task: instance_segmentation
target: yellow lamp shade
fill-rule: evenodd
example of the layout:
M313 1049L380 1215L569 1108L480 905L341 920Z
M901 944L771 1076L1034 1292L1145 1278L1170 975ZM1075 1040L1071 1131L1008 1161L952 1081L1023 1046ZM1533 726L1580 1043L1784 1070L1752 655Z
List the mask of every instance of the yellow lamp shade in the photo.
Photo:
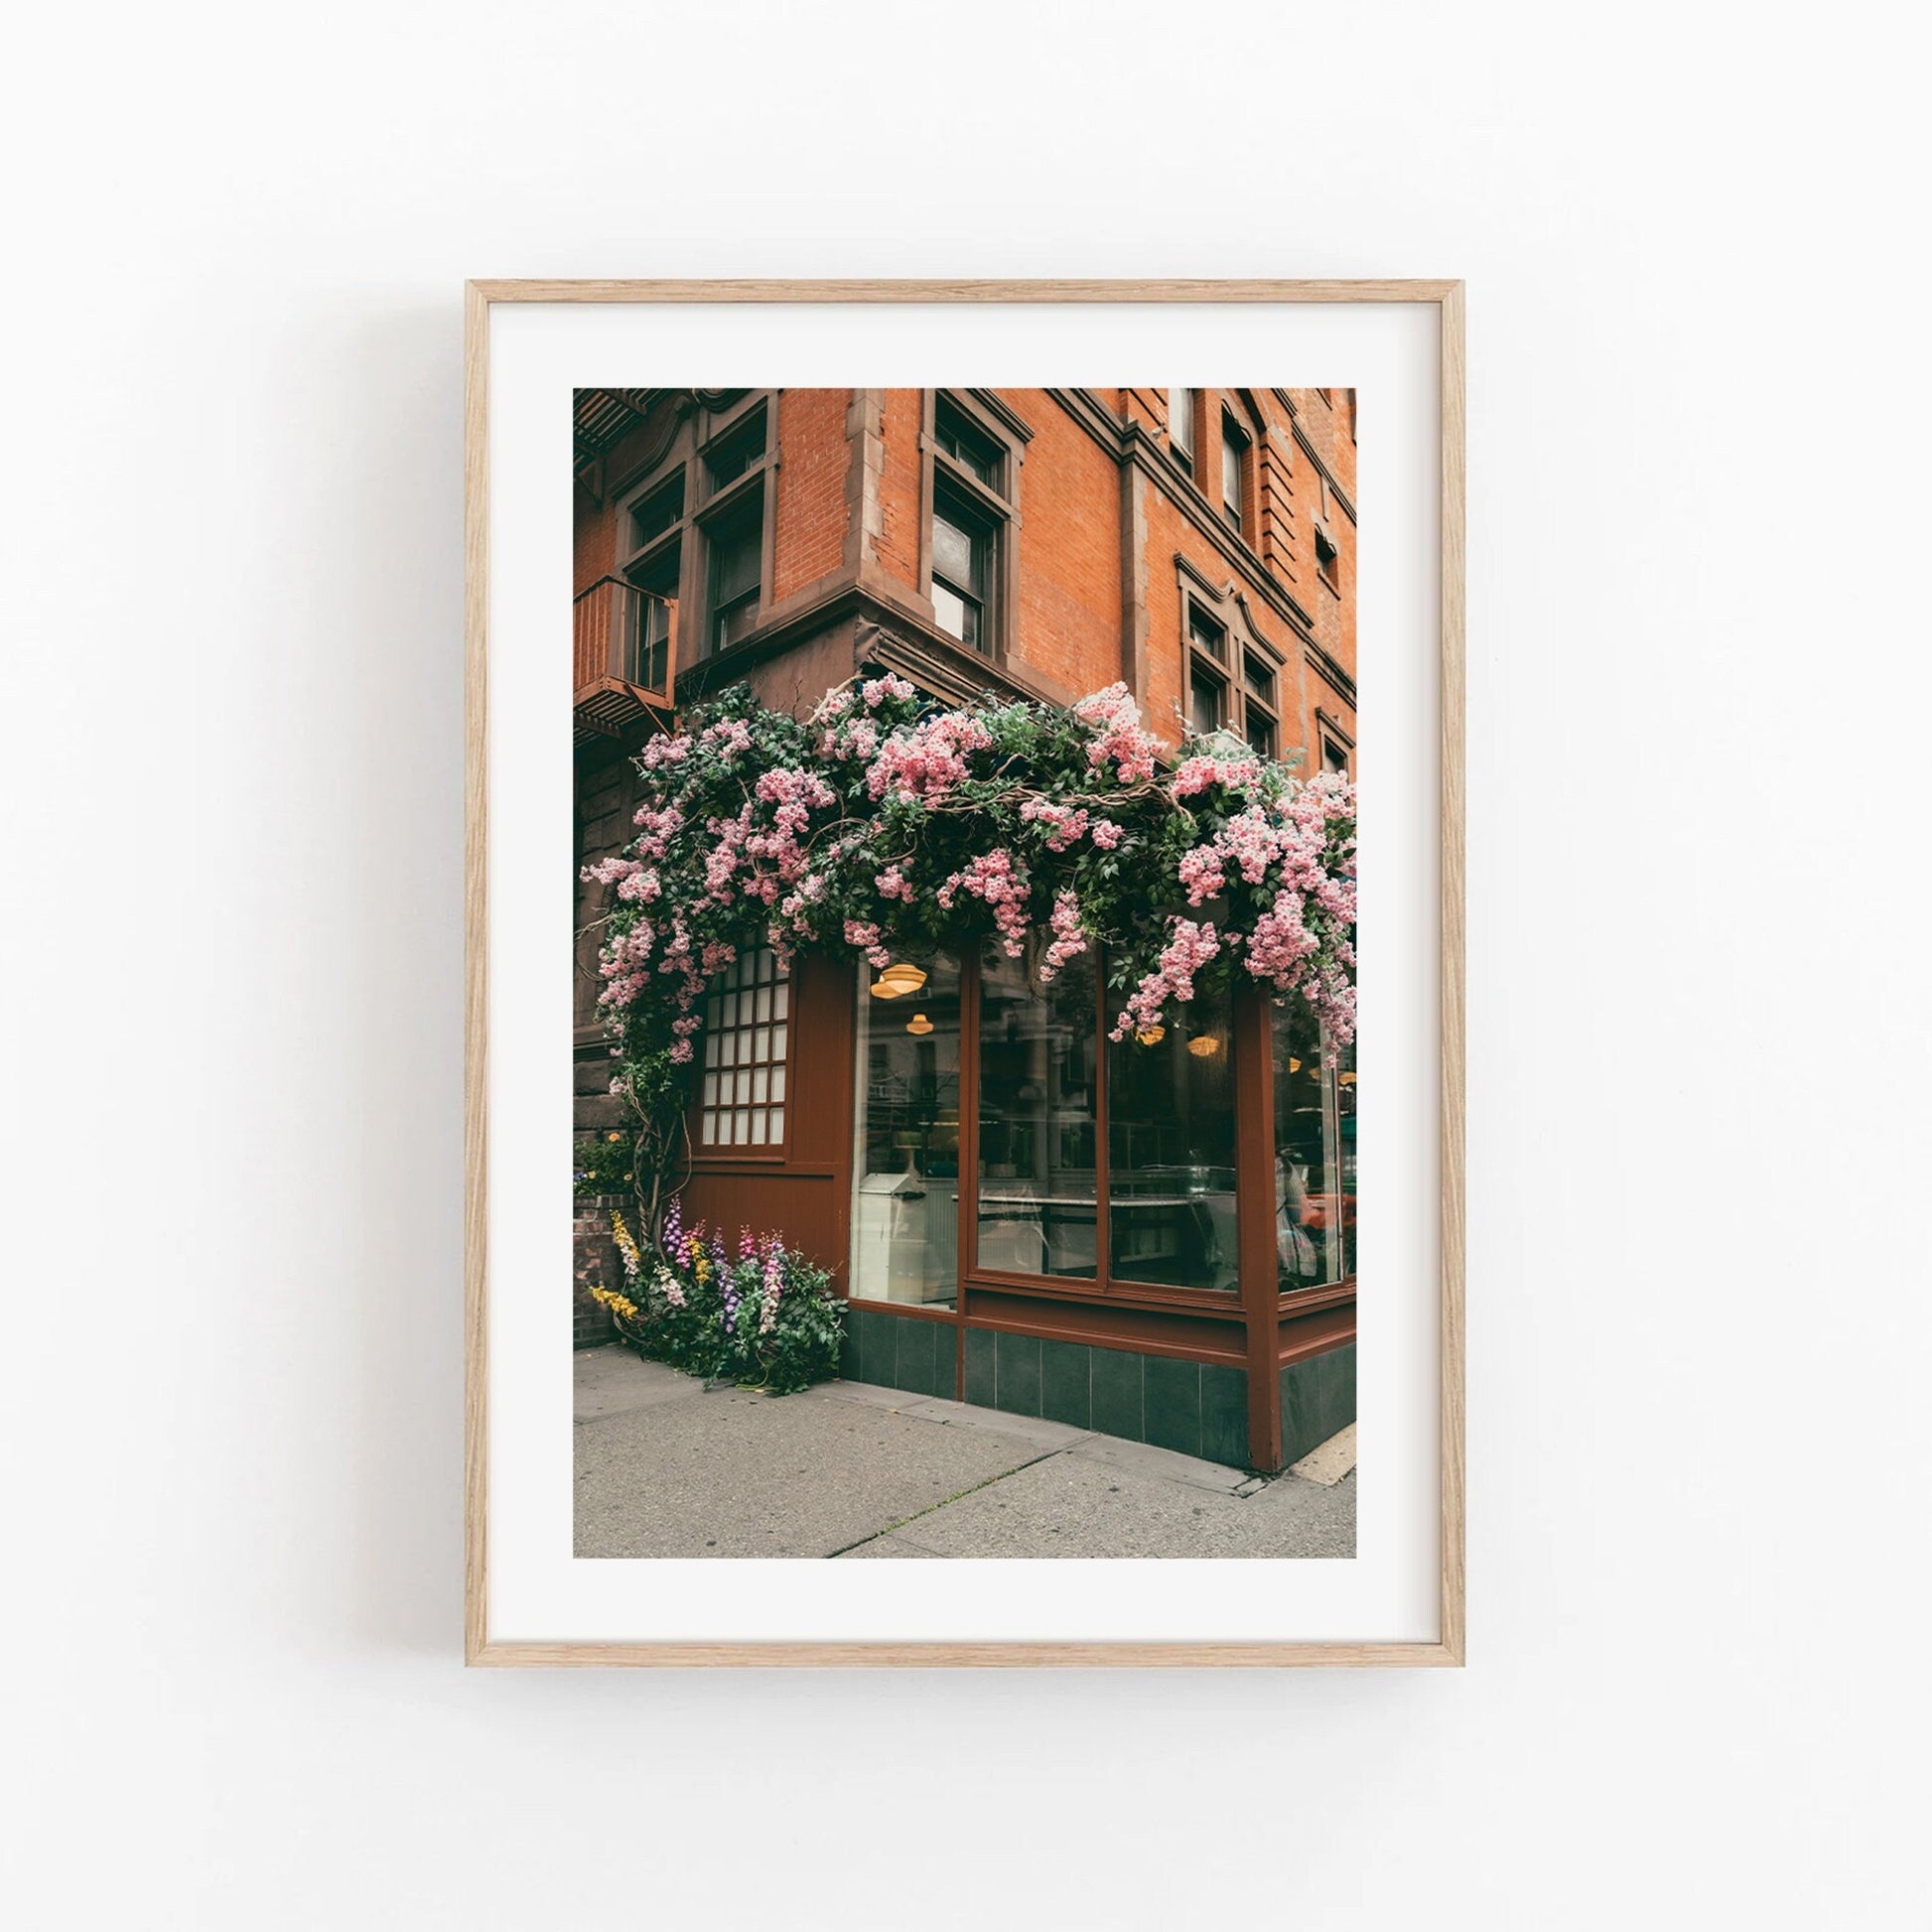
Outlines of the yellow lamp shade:
M888 999L899 997L917 990L925 984L927 977L923 970L909 962L894 962L886 967L870 989L873 997Z
M1220 1049L1220 1042L1217 1036L1209 1035L1193 1037L1188 1043L1188 1051L1196 1057L1206 1058L1214 1056Z
M915 1013L912 1020L907 1024L906 1031L910 1034L917 1035L928 1035L934 1031L933 1025L923 1013Z
M1140 1032L1137 1035L1139 1042L1145 1046L1156 1045L1165 1035L1165 1026L1157 1025Z

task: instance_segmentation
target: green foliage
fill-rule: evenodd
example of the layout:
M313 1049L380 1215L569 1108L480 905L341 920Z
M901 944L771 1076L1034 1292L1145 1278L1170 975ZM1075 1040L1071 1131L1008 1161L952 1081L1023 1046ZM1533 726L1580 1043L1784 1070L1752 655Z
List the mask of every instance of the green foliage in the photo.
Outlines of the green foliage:
M612 1092L628 1102L641 1235L649 1239L661 1190L675 1186L706 987L745 950L768 944L783 958L807 948L885 964L895 951L972 953L999 945L1040 986L1083 954L1105 958L1115 1037L1156 1027L1171 1009L1243 974L1275 997L1306 997L1337 1045L1353 1035L1354 796L1347 779L1322 773L1308 781L1223 736L1185 742L1176 762L1145 729L1132 694L1118 684L1068 710L991 695L948 711L890 675L839 687L805 721L760 707L746 685L731 686L641 753L637 837L586 873L613 890L601 927L602 1007L614 1043Z
M780 1395L795 1392L837 1374L843 1332L844 1303L832 1293L830 1276L772 1237L734 1257L717 1241L707 1248L700 1230L686 1238L672 1225L659 1258L642 1266L642 1280L631 1282L630 1314L618 1311L619 1328L639 1353L687 1373Z
M623 1131L579 1138L574 1147L574 1192L580 1198L607 1195L630 1195L634 1185L634 1131Z

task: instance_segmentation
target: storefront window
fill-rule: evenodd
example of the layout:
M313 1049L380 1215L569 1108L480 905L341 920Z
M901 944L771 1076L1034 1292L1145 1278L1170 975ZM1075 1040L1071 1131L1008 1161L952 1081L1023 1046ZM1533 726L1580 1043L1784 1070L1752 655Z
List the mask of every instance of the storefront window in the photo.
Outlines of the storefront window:
M1290 1000L1275 1010L1273 1032L1276 1152L1277 1242L1280 1288L1285 1292L1334 1284L1354 1275L1356 1227L1355 1167L1355 1072L1353 1044L1339 1053L1336 1068L1324 1066L1324 1044L1311 1010L1301 1000Z
M1110 1044L1108 1066L1109 1274L1114 1281L1236 1292L1239 1286L1230 995L1201 989L1177 1022Z
M1097 1024L1094 975L1087 959L1077 960L1042 990L1033 984L1024 961L1010 960L1000 946L987 945L981 967L979 1077L978 1265L986 1269L1093 1281L1097 1273L1096 1174L1096 1105Z
M960 1007L958 962L949 956L897 958L888 970L861 972L858 999L858 1080L851 1294L858 1299L953 1307L957 1302L958 1264Z

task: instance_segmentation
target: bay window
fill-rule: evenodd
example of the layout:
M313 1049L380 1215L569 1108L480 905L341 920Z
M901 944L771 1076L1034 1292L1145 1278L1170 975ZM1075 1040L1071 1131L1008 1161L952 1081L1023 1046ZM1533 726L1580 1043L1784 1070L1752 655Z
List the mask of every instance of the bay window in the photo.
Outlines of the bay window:
M919 952L860 973L850 1292L855 1300L959 1311L969 1275L994 1292L1028 1291L1233 1310L1242 1291L1237 1086L1258 1079L1274 1120L1246 1157L1263 1176L1272 1156L1274 1192L1248 1204L1274 1232L1280 1294L1346 1288L1355 1270L1353 1054L1328 1068L1321 1034L1303 1001L1272 1009L1272 1060L1236 1065L1237 1042L1261 1037L1236 1012L1236 993L1200 986L1195 999L1170 1020L1112 1040L1122 995L1105 992L1101 961L1083 955L1042 986L1036 945L1018 961L990 939L973 959Z

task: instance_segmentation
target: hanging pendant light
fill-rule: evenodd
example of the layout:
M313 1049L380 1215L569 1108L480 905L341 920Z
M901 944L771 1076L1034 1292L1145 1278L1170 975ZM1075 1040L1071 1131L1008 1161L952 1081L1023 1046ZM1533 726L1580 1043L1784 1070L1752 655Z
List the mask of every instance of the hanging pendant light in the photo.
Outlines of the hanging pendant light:
M1137 1039L1144 1046L1154 1046L1165 1036L1166 1029L1161 1025L1156 1025L1138 1033Z
M919 1035L930 1035L934 1030L933 1025L924 1013L916 1013L906 1027L908 1034Z
M917 991L926 983L927 974L908 960L889 964L870 988L873 998L893 999Z
M1196 1036L1188 1041L1188 1051L1195 1056L1201 1058L1212 1057L1219 1052L1221 1043L1218 1036L1210 1034Z

